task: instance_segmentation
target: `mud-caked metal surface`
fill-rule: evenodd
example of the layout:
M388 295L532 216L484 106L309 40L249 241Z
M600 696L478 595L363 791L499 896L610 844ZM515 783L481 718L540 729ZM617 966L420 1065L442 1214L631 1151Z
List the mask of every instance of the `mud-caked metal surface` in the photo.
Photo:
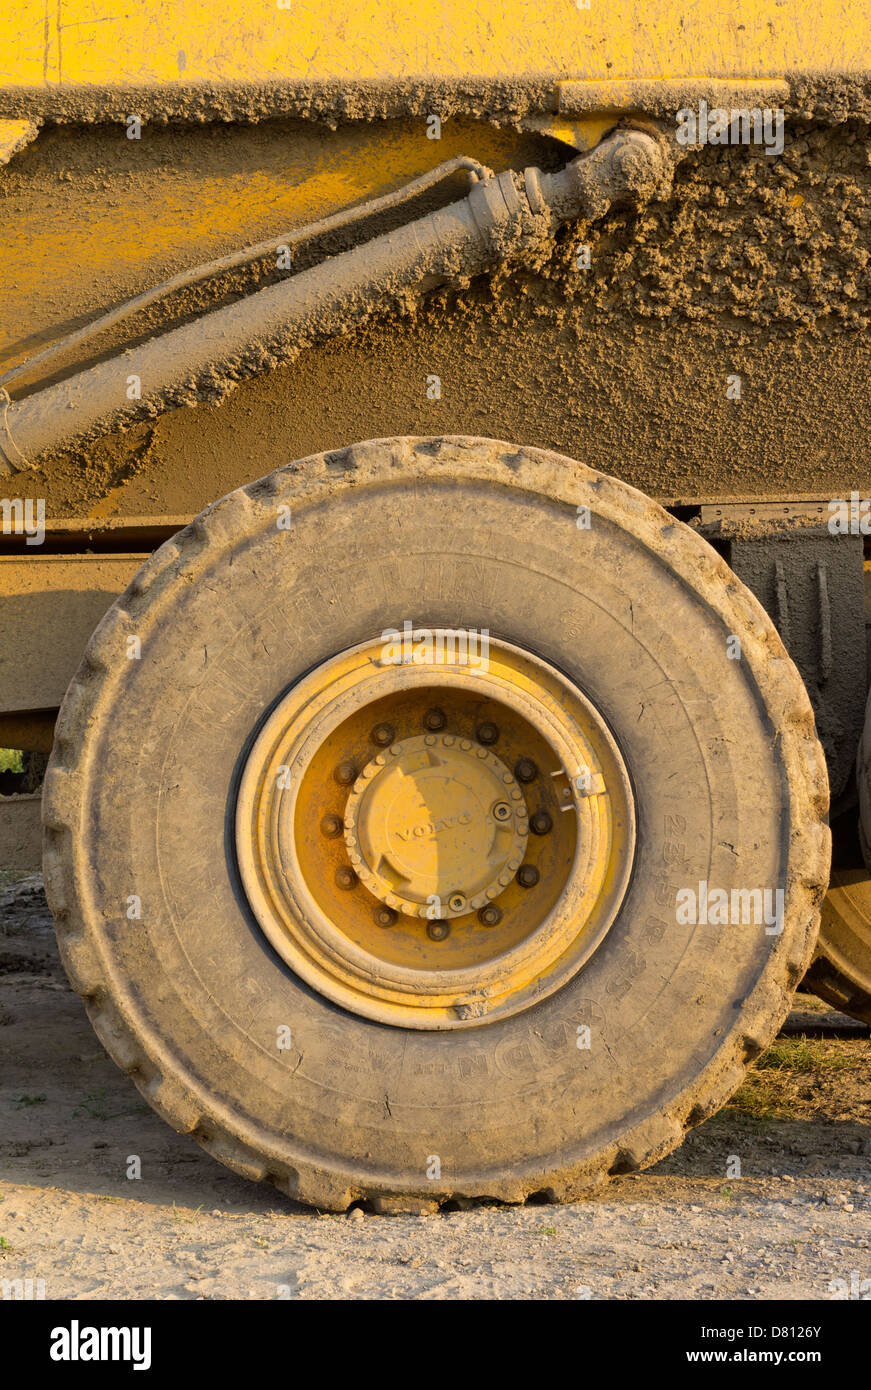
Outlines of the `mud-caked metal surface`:
M221 381L221 395L229 393L237 383L323 339L343 335L348 326L396 309L433 289L463 283L501 263L527 255L570 219L599 219L614 203L644 204L670 187L674 153L656 133L630 129L611 133L595 150L552 174L530 167L521 177L509 170L497 176L478 177L466 198L219 309L86 370L13 402L6 391L0 422L0 472L15 472L38 463L45 454L97 439L139 418L157 415L175 405L190 404ZM128 389L119 390L123 373Z
M833 534L824 526L768 527L747 518L743 527L736 521L729 542L729 559L734 571L762 602L801 672L815 712L817 727L826 754L833 799L853 785L857 749L864 721L868 679L865 642L856 638L864 629L865 590L863 564L864 536L857 529L856 534ZM836 514L827 508L826 521Z
M15 476L18 493L44 498L51 516L193 514L214 498L287 460L387 433L486 432L577 456L663 500L830 497L871 488L866 460L869 355L865 339L871 191L867 119L845 108L834 123L787 120L782 155L770 158L761 146L685 148L672 195L641 218L618 211L594 226L575 224L535 263L415 305L283 363L278 357L221 404L222 379L180 409ZM321 132L280 124L216 132L149 129L145 144L127 141L122 127L80 135L50 130L0 173L22 230L3 252L9 266L6 333L16 359L95 314L203 259L253 241L404 181L446 155L472 153L496 168L561 167L567 147L527 135L513 137L467 121L434 145L409 123ZM194 295L130 324L132 342L140 341L207 307ZM61 223L71 226L63 288L40 270L58 252L51 230ZM129 209L144 231L123 263L109 257ZM272 281L274 268L218 284L217 303ZM248 215L243 196L248 161L263 168L263 201ZM590 248L589 270L578 266L583 246ZM118 351L112 335L94 351ZM726 391L737 374L741 399ZM199 208L192 240L189 207ZM31 343L21 325L38 325ZM281 182L285 145L289 182ZM93 201L103 208L94 227Z

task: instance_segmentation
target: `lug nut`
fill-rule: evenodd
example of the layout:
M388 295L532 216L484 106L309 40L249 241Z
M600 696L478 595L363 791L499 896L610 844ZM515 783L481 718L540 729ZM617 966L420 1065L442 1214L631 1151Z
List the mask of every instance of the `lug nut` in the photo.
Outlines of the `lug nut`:
M457 912L461 912L466 906L466 898L462 893L457 892L450 895L448 899L448 905L451 910Z
M530 888L536 885L539 881L540 876L539 871L534 865L528 863L522 865L517 873L517 880L520 885L526 888Z
M395 740L395 730L390 724L382 723L374 727L371 734L372 741L377 745L382 747L386 747L392 744Z
M323 835L330 838L335 838L341 834L343 827L342 819L336 814L330 813L323 817L320 824L320 828Z
M478 918L482 925L486 927L492 927L498 925L502 918L502 912L500 908L494 904L488 904L480 909L478 913Z
M482 744L487 746L495 744L498 740L500 731L496 724L490 721L486 721L477 727L476 736L478 741Z
M355 888L357 881L357 876L354 870L348 866L340 866L336 871L335 880L338 887L344 890L349 890Z
M376 908L374 914L374 918L376 923L379 927L386 928L392 927L397 922L397 912L394 910L384 905Z
M508 803L502 802L496 802L492 809L493 818L500 822L505 822L511 817L511 808Z
M526 757L519 759L515 767L515 775L518 781L525 784L530 783L538 776L538 770L537 766L533 760Z
M450 932L450 928L447 922L440 920L428 922L426 930L428 937L435 941L441 941L446 939Z
M426 712L423 722L426 728L431 731L438 731L444 728L447 721L446 716L440 708L432 708Z
M356 769L353 763L349 761L343 761L338 764L335 770L334 775L337 782L342 785L351 785L356 779L357 774Z
M541 810L534 813L530 819L530 828L535 835L544 835L549 833L552 829L553 823L550 814L545 811Z

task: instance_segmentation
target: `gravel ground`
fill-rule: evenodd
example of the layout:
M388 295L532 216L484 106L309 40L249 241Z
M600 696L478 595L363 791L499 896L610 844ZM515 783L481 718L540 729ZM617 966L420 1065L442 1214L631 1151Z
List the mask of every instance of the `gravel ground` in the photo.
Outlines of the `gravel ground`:
M868 1036L810 996L801 996L790 1036L779 1039L726 1110L688 1136L681 1149L647 1173L616 1179L588 1201L570 1206L487 1207L414 1217L316 1214L230 1174L154 1115L103 1052L63 975L38 877L0 886L0 1280L44 1280L36 1289L49 1299L667 1299L820 1300L871 1296L871 1236L871 1053ZM126 1176L132 1155L142 1160L139 1180Z

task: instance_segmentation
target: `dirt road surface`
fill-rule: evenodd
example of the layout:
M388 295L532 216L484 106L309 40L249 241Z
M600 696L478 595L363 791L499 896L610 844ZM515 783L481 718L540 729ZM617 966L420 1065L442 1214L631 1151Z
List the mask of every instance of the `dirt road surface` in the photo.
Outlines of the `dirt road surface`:
M830 1012L811 996L800 996L789 1029L759 1062L729 1107L690 1135L680 1150L643 1175L620 1177L584 1203L568 1206L484 1207L421 1217L317 1214L232 1175L159 1119L104 1053L62 972L39 878L0 881L0 1282L0 1297L16 1297L16 1280L45 1281L30 1287L48 1299L656 1299L823 1300L846 1297L871 1299L871 1048L867 1031ZM141 1161L141 1178L127 1177L134 1155Z

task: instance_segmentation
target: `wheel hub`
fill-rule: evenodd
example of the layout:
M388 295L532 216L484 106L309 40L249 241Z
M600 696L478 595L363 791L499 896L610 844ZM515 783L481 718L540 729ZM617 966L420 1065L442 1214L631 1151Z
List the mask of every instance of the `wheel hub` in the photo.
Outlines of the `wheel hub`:
M363 883L380 901L411 916L422 915L440 919L463 916L480 908L506 888L520 866L528 835L528 814L520 787L506 766L488 749L451 734L426 734L399 741L367 763L348 800L345 811L345 839L350 861Z
M487 663L438 660L439 643L412 663L390 661L376 640L327 660L303 677L272 710L250 750L241 779L236 808L236 852L249 905L273 946L302 978L333 1001L379 1022L428 1029L468 1027L519 1011L547 996L573 975L607 932L629 883L634 845L634 809L628 775L612 736L595 708L564 676L528 652L491 638Z

